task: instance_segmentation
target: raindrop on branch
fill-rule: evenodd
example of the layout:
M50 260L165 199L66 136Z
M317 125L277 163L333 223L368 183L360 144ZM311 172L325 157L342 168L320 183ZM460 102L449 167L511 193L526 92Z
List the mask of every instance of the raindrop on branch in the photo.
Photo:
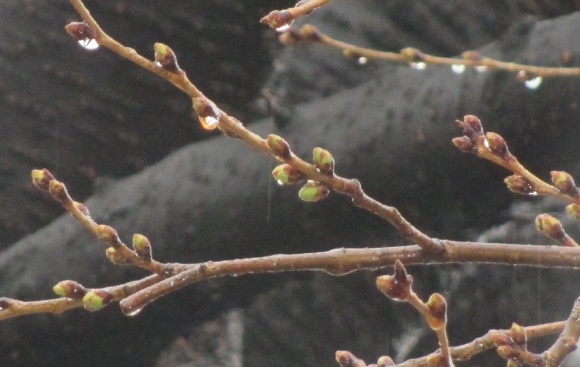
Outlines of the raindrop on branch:
M537 89L540 86L542 82L542 77L538 76L537 76L533 78L525 81L524 83L527 88L533 90Z
M480 73L483 72L487 71L488 67L484 65L477 65L479 66L475 66L475 70Z
M275 27L275 31L282 33L283 32L287 31L292 26L293 22L293 20L280 26L276 28Z
M426 67L427 66L425 62L417 62L413 63L409 63L410 67L416 70L424 70Z
M362 56L357 59L357 63L360 65L364 65L367 64L368 60L366 57Z
M461 64L453 64L451 67L452 71L457 74L462 74L465 70L465 65Z
M92 51L98 49L99 47L99 43L94 39L90 38L86 38L81 40L80 41L79 39L78 44L86 50Z

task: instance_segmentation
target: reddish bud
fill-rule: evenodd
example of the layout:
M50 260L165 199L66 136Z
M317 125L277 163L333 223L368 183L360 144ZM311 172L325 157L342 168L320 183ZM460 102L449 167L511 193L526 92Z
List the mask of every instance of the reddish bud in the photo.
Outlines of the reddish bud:
M315 202L323 199L328 196L329 190L327 186L320 182L316 181L309 180L300 190L298 194L300 198L304 201L309 202Z
M446 316L447 304L445 299L442 295L438 293L433 293L426 304L429 310L429 314L425 316L428 324L432 329L436 331L445 328L446 323L447 319Z
M172 73L184 73L179 67L177 63L177 59L175 54L173 50L168 46L164 44L160 43L155 43L154 46L155 56L155 60L156 64L160 66L164 69Z
M305 179L304 175L299 171L293 167L287 164L283 164L276 167L272 172L273 177L280 183L285 184L290 184L299 182Z
M528 181L524 177L517 175L512 175L505 178L504 180L509 190L515 193L527 195L536 195L536 188Z
M47 191L49 190L49 185L50 181L55 180L55 178L47 169L37 170L39 169L34 169L31 173L32 178L34 185L38 188L42 190Z
M268 146L273 154L280 159L285 160L291 158L292 154L288 143L284 139L277 135L271 134L267 138L267 142Z
M65 186L63 183L56 180L51 180L49 183L49 191L53 198L62 203L67 202L65 201L71 200L69 196Z
M84 22L72 22L64 27L66 32L77 41L83 41L89 39L95 39L96 35L93 29L89 25Z
M332 175L334 171L335 162L330 152L322 148L316 147L313 151L313 161L316 168L322 173Z
M482 60L482 56L479 52L475 51L466 51L461 54L461 55L463 59L468 60L474 61L478 61Z
M354 356L351 352L345 351L337 351L335 355L336 360L341 367L366 367L366 365L364 361Z
M213 130L218 126L221 113L219 109L214 102L204 96L202 97L192 99L193 103L193 107L195 111L199 118L200 123L204 129L209 130Z
M121 243L120 239L116 230L113 228L107 225L98 225L96 228L97 234L100 239L114 247L118 247Z
M513 345L513 340L507 335L502 332L497 331L491 334L491 339L494 344L494 345L498 346L507 345Z
M576 186L574 180L571 175L566 172L562 171L551 171L551 178L553 185L564 194L571 195L569 196L574 196L578 194L580 190Z
M537 230L542 233L551 238L560 241L564 239L566 235L561 223L559 220L552 216L544 213L539 215L535 218L535 222Z
M113 299L113 295L107 291L102 289L95 289L97 290L92 290L86 293L83 299L84 308L90 311L96 311L101 309L108 305Z
M511 328L510 331L510 336L513 341L519 346L523 348L525 348L527 343L527 337L525 329L521 326L515 323L513 323Z
M472 142L471 139L466 136L461 136L463 137L457 137L453 139L452 138L452 143L459 149L464 152L472 153L473 152L477 149Z
M392 358L388 356L383 356L379 358L377 362L377 367L390 367L395 365L395 364Z
M110 247L106 249L106 256L113 264L118 265L129 265L133 263L128 259L123 256L120 251L113 247Z
M486 132L486 136L490 150L497 156L504 160L508 160L512 156L508 149L507 144L503 138L499 134L492 132Z
M53 287L53 291L59 296L73 299L82 299L87 291L82 285L74 281L70 280L66 280L60 282Z
M148 261L152 259L152 250L150 242L147 237L140 234L134 234L133 237L132 244L135 252L142 260Z
M514 359L518 357L519 355L518 351L516 349L509 345L502 345L497 348L497 351L500 356L506 359Z
M394 275L389 275L379 276L376 281L377 288L388 297L396 301L406 301L412 292L411 288L413 280L412 276L407 274L406 270L400 260L396 260L395 267L395 271Z
M87 207L83 204L79 202L74 201L73 204L77 210L85 216L85 217L90 218L90 213Z
M424 62L425 58L425 56L422 52L417 49L409 47L405 48L403 48L400 52L400 53L409 63Z
M292 13L287 10L277 11L279 10L274 10L260 20L260 23L267 24L273 29L279 31L283 31L287 30L292 23L294 19Z

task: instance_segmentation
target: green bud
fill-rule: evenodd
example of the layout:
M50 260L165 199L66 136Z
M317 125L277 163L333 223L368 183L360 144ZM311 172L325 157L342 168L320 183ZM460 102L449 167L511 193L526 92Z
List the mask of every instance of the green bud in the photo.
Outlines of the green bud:
M510 336L513 341L518 345L525 348L525 347L527 343L527 336L524 328L521 326L515 323L513 323L511 328L510 331Z
M390 356L383 356L379 358L377 362L377 367L388 367L395 366L395 364L393 360Z
M535 219L535 223L538 231L544 234L553 239L557 240L561 240L565 237L565 233L562 226L561 222L553 216L544 213L539 215Z
M106 256L113 264L118 265L127 265L132 264L132 262L123 256L117 249L113 247L110 247L106 249Z
M418 62L422 62L426 59L423 53L417 49L409 47L405 48L403 48L400 52L403 57L409 62L412 63Z
M100 239L105 242L115 247L119 245L121 243L116 230L113 228L107 225L98 225L96 228L97 234Z
M276 167L272 172L273 177L280 183L285 184L290 184L299 182L304 179L304 175L299 171L287 164L283 164Z
M152 259L152 251L150 242L146 236L139 234L133 234L133 240L132 244L136 254L142 259L147 261Z
M65 280L60 282L53 287L53 291L59 296L73 299L79 299L83 298L86 293L86 289L80 284L74 281L70 280Z
M571 175L566 172L560 171L551 171L551 177L552 181L555 187L563 193L569 195L573 196L577 195L579 191L575 184L575 183Z
M97 290L92 290L86 293L83 299L84 308L90 311L96 311L101 309L106 306L111 302L113 298L112 294L102 289L95 289Z
M335 163L333 157L330 152L322 148L316 147L313 151L313 157L314 165L319 169L321 173L329 174L333 174L334 170Z
M182 71L179 67L177 63L177 59L175 54L172 49L168 46L164 44L160 43L155 43L154 46L155 55L155 59L156 63L164 69L170 72L175 73L182 73Z
M406 272L406 270L400 260L396 260L395 267L395 271L393 275L389 275L379 276L376 280L376 285L378 289L388 297L396 301L404 301L408 299L410 295L413 281L413 277Z
M509 190L515 193L527 195L536 195L536 189L531 183L521 176L517 175L512 175L505 178L504 180Z
M329 194L329 190L327 186L319 182L310 180L300 189L299 194L300 199L304 201L311 202L315 202L325 198Z
M290 159L291 157L291 151L289 145L283 138L279 136L274 134L270 134L267 138L267 142L268 146L274 155L283 160Z
M49 182L55 179L53 175L46 169L38 170L40 169L34 169L31 173L32 178L34 185L38 188L42 190L47 191L49 190Z

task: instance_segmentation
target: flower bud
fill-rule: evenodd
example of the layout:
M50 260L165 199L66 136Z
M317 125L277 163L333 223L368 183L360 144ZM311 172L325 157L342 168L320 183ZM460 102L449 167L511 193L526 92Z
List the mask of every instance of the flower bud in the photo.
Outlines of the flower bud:
M60 282L53 287L53 291L59 296L73 299L82 299L87 291L82 285L77 282L70 280L65 280Z
M539 215L535 218L535 222L537 230L542 233L551 238L557 240L562 240L566 235L563 229L561 222L553 216L544 213Z
M580 205L576 204L571 204L566 207L567 212L574 218L580 220Z
M499 134L492 132L486 132L486 136L490 150L497 156L505 160L509 159L512 156L508 149L507 144L503 138Z
M335 355L336 360L341 367L365 367L366 365L364 361L354 356L351 352L345 351L337 351Z
M527 343L527 336L524 328L521 326L515 323L513 323L511 328L510 331L510 336L513 341L519 346L525 348Z
M274 155L280 159L285 160L291 158L292 154L288 143L284 139L279 136L274 134L270 134L267 138L267 142L268 146Z
M105 225L98 225L96 228L97 234L100 239L114 247L115 247L119 246L121 242L115 229L109 226Z
M377 367L388 367L395 366L395 364L392 358L388 356L383 356L379 358L377 362Z
M403 301L407 300L411 293L411 288L413 280L412 276L407 274L406 270L403 265L399 260L396 260L395 267L395 271L394 275L389 275L379 276L376 281L377 288L388 297L396 301Z
M405 48L403 48L400 52L400 53L409 63L424 62L425 58L425 56L422 52L417 49L409 47Z
M304 201L309 202L315 202L324 199L329 194L329 190L327 186L322 183L315 181L309 180L300 190L298 194L300 198Z
M466 135L461 137L457 137L453 139L452 138L452 143L459 149L464 152L474 152L476 149L470 138L469 139Z
M491 340L494 344L496 346L509 345L513 345L513 341L510 336L507 335L502 332L496 331L498 332L493 332L491 335Z
M168 46L164 44L160 43L155 43L154 46L155 56L155 60L156 64L160 66L164 69L172 73L181 73L183 72L179 67L177 63L177 59L175 54L173 50Z
M519 354L516 349L509 345L502 345L497 348L497 351L500 356L506 359L512 359L517 358Z
M260 20L260 23L267 24L273 29L278 30L283 30L293 22L294 16L287 10L277 11L279 10L274 10Z
M313 151L313 161L316 168L322 173L332 175L334 171L335 162L330 152L322 148L316 147Z
M299 36L301 41L310 42L320 42L322 38L322 34L318 29L318 28L314 26L309 24L305 24L300 28L299 32Z
M512 175L505 178L504 180L509 190L515 193L527 195L536 195L536 188L528 181L524 177L517 175Z
M209 130L213 130L218 126L221 113L219 109L214 102L203 96L204 97L193 98L192 100L194 109L199 118L200 123L204 129Z
M51 180L49 183L49 191L53 198L62 203L67 202L65 201L71 200L64 184L63 183L56 180Z
M553 185L564 194L572 196L578 195L579 191L571 175L566 172L560 171L551 171L551 177Z
M95 289L97 290L92 290L88 292L84 295L83 300L84 308L90 311L96 311L101 309L109 304L113 300L113 295L107 291L102 289Z
M90 218L90 213L87 207L83 204L79 202L75 201L73 201L73 204L77 210L85 216L85 217Z
M445 299L442 295L438 293L433 293L426 304L429 310L429 314L425 315L427 322L431 328L436 331L445 328L446 322L447 321L446 316L447 304Z
M83 41L89 39L95 39L96 37L94 30L85 22L72 22L65 26L66 32L77 41Z
M273 177L280 183L285 184L289 184L296 183L301 181L305 178L303 174L299 171L293 167L287 164L283 164L276 167L272 172Z
M140 234L134 234L133 237L132 244L135 252L142 260L148 261L152 259L152 251L150 242L148 238Z
M47 169L37 170L39 169L34 169L31 173L32 178L34 185L38 188L42 190L47 191L49 190L49 185L50 181L55 180L55 178Z
M108 247L106 250L106 256L113 264L118 265L128 265L133 263L128 259L123 256L116 248L112 247Z

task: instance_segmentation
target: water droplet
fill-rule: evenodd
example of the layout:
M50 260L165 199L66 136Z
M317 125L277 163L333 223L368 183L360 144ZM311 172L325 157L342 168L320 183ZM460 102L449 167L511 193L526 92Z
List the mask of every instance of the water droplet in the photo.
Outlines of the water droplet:
M90 51L95 50L99 48L99 44L95 39L91 38L86 38L78 41L79 45L85 49Z
M203 128L207 130L212 130L216 128L219 122L218 118L217 118L213 116L207 116L205 117L200 117L199 120Z
M414 62L416 63L411 63L409 64L411 68L418 70L424 70L426 67L426 63L424 62Z
M159 67L162 67L162 64L160 62L156 61L155 60L154 64Z
M122 310L125 315L130 316L135 316L141 312L143 308L143 306L139 307L123 307L123 305L121 305Z
M475 66L475 70L478 72L484 72L488 70L487 66L481 65L477 65L479 66Z
M281 180L277 180L277 184L280 186L283 186L284 184Z
M357 63L360 65L364 65L367 64L368 60L366 57L362 56L357 59Z
M451 67L452 71L457 74L462 74L465 70L465 65L461 64L453 64Z
M289 22L284 24L274 30L281 33L286 31L292 26L293 22L293 20Z
M527 88L533 90L537 89L541 84L542 82L542 77L538 76L531 79L525 81L524 83Z

